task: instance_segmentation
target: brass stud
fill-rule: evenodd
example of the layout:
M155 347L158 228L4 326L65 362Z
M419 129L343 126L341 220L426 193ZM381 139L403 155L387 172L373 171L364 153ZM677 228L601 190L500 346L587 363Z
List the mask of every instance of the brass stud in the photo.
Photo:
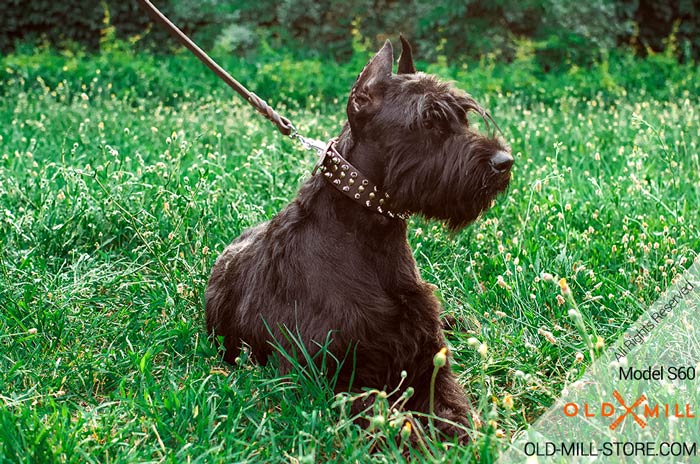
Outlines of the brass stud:
M355 182L355 180L351 178L351 179L348 180L348 183L349 185L353 185Z
M339 158L335 157L333 157L333 163L337 165L337 164L341 163L340 162Z
M385 201L384 199L380 199L379 202L380 205L382 205L386 202Z
M373 193L369 193L369 199L371 200L375 198L375 193L371 192Z
M340 175L340 178L345 178L346 175L344 171L343 173L341 170L339 177Z
M358 192L362 193L363 191L364 193L365 188L363 186L359 186L358 188Z

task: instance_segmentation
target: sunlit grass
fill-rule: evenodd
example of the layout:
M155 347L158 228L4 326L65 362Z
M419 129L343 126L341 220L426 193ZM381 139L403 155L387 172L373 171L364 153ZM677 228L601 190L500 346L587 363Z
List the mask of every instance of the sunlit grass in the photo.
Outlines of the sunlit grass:
M374 426L366 431L353 424L343 401L333 397L320 377L305 377L299 368L284 378L243 358L238 366L223 365L204 333L203 294L211 264L220 251L244 229L270 218L291 199L315 163L314 155L274 132L274 127L211 80L189 86L184 79L164 95L147 96L153 82L111 79L118 74L102 57L83 57L83 84L57 79L25 80L43 72L31 67L32 58L9 57L4 64L14 69L0 89L0 456L13 461L38 462L245 461L356 462L400 460L401 413L384 408L367 412ZM476 224L454 236L440 224L412 218L408 236L425 279L437 285L447 313L457 318L455 327L447 334L459 379L471 396L479 422L474 446L467 449L430 442L416 453L428 460L485 459L544 411L563 388L578 378L594 351L620 334L692 260L699 247L700 166L698 162L698 104L677 88L678 98L663 102L647 92L549 98L520 92L486 93L464 86L493 113L516 157L512 187ZM283 112L310 136L325 138L336 134L344 120L344 94L335 100L308 100L302 109L291 98ZM127 65L136 72L155 66L152 58L133 55ZM573 300L565 299L557 282L565 278ZM54 76L62 64L44 71ZM187 71L196 82L198 67Z

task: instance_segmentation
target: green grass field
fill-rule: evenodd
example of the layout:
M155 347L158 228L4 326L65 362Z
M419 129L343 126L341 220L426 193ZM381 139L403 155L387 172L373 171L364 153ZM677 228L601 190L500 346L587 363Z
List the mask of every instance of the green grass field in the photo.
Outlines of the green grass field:
M244 359L235 367L223 364L205 333L203 297L209 270L218 253L244 229L270 218L289 201L309 174L316 157L282 135L186 55L158 58L121 51L93 56L41 52L3 57L0 86L0 462L393 462L404 459L394 439L399 433L401 412L382 411L387 420L366 431L352 424L344 401L333 398L322 376L301 367L281 378L272 366L257 366ZM481 419L473 446L462 448L427 440L424 448L411 451L421 460L444 462L491 460L516 432L537 418L566 385L577 379L594 356L618 337L692 261L700 247L700 194L698 68L634 60L557 76L534 73L521 63L450 68L442 64L428 68L454 80L491 110L517 158L511 188L480 220L455 236L440 224L412 217L409 237L424 278L438 286L447 313L457 317L457 327L447 333L455 368ZM321 62L296 64L284 58L280 65L247 66L230 60L226 67L271 100L281 100L283 112L308 136L325 139L336 134L344 121L345 96L358 65L324 67ZM573 302L560 297L559 278L566 278L584 322L578 325L567 315Z

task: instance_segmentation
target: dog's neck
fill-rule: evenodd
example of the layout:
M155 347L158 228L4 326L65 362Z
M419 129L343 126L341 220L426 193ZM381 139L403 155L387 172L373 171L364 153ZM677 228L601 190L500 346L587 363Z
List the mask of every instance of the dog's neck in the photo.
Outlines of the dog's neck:
M391 219L405 219L409 216L408 212L396 210L393 206L391 197L383 188L342 155L337 147L337 139L333 139L329 143L314 170L314 174L318 173L323 176L327 183L347 198L374 213L382 215ZM352 150L346 150L347 154Z
M338 149L339 153L381 188L383 188L382 181L384 174L384 167L382 163L383 157L381 153L383 149L379 144L369 141L359 141L353 136L349 124L346 124L338 137Z
M332 172L335 177L331 178L324 175L331 169L319 172L312 177L300 191L298 202L307 213L315 215L327 216L327 219L340 222L349 230L354 230L355 234L380 237L386 234L397 237L405 235L406 225L405 220L397 216L392 218L375 210L379 199L376 195L372 195L376 205L372 208L367 207L366 202L369 198L367 189L362 192L362 202L350 197L347 192L341 192L341 187L347 184L348 176L340 179L345 184L337 185L332 184L342 167L342 163L338 165L339 170ZM378 148L366 143L357 143L352 137L347 124L337 139L336 148L337 152L355 168L381 189L380 178L377 172L377 160L383 159ZM358 183L351 187L358 187Z

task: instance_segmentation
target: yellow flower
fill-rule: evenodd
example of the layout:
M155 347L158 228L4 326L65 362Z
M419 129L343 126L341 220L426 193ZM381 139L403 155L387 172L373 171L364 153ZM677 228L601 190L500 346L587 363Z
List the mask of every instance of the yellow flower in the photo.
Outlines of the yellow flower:
M601 336L597 336L597 339L595 344L595 348L598 350L602 349L605 345L605 341L604 340Z
M402 428L400 433L403 440L405 440L409 438L411 434L412 428L410 421L406 421Z
M503 406L507 409L511 410L514 406L514 401L512 395L508 393L507 392L504 396L503 401Z
M447 348L444 347L440 349L440 350L434 357L433 362L434 366L438 368L442 368L446 364L447 358Z
M559 286L563 295L569 295L571 292L570 288L565 278L561 278L559 282Z

